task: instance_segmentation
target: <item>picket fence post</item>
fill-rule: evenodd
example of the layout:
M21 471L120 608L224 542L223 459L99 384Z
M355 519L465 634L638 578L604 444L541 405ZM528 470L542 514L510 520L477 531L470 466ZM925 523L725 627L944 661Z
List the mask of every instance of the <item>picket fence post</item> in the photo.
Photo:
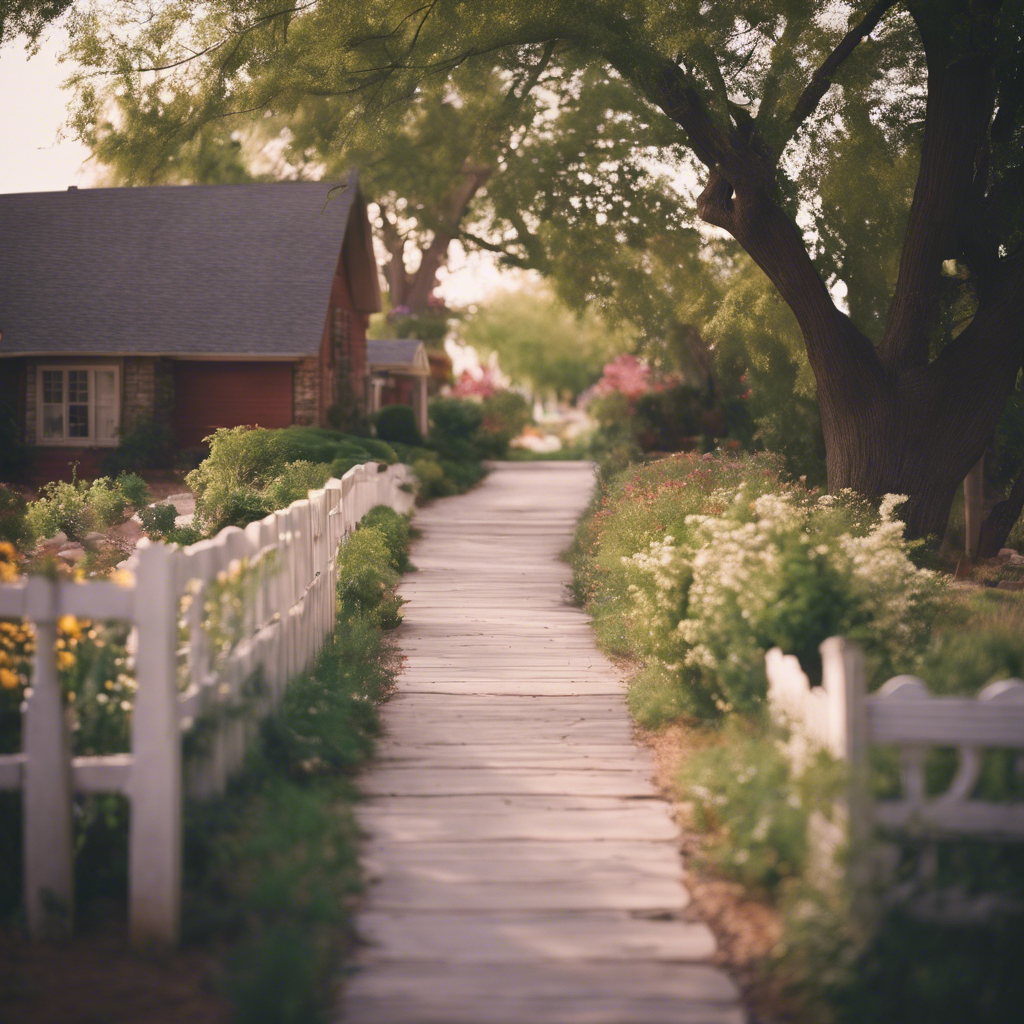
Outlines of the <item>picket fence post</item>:
M178 605L175 587L175 548L142 540L138 548L135 602L138 643L136 658L137 689L132 719L132 747L129 888L130 938L135 945L172 944L178 940L181 894L182 822L181 748L176 661Z
M69 739L57 673L56 652L58 605L58 581L41 576L30 576L26 588L26 618L34 623L35 641L31 695L27 699L24 720L23 752L26 756L22 798L24 811L24 889L30 935L34 938L54 938L69 934L72 928L73 898L72 790Z

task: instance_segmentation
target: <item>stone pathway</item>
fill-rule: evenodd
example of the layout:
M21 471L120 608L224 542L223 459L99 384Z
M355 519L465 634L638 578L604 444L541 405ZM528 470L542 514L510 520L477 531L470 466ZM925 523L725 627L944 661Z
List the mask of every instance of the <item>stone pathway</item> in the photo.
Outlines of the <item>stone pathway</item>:
M408 603L399 638L407 660L394 697L382 710L385 730L376 762L364 777L359 819L368 836L365 863L372 882L357 926L363 941L338 1019L350 1024L737 1024L745 1020L734 984L708 961L716 946L709 929L690 913L670 808L654 791L651 758L633 742L620 673L597 651L586 615L566 602L569 568L558 560L593 489L593 469L586 463L507 463L499 466L474 492L433 504L415 519L424 536L413 547L414 572L401 585Z

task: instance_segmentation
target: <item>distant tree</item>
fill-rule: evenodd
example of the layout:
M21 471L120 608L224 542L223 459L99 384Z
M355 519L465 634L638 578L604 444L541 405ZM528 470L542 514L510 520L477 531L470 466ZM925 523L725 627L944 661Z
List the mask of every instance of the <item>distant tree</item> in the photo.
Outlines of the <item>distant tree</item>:
M636 336L623 328L612 329L593 312L577 315L556 299L545 286L535 286L501 295L483 304L460 325L459 338L485 357L496 354L501 368L515 383L529 387L536 396L576 396L600 377L603 365L616 355L636 346Z

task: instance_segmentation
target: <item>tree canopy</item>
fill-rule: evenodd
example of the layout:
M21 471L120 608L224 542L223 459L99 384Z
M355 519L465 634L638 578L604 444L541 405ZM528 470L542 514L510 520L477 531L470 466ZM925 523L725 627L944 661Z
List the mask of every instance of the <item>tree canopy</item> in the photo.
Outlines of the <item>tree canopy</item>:
M45 27L65 14L72 5L75 0L0 0L0 45L20 36L25 38L31 44L37 40Z
M499 8L482 0L371 0L354 6L339 0L313 0L284 8L265 0L184 0L133 24L122 9L83 20L75 55L89 67L115 72L123 98L147 92L184 126L239 110L263 111L319 80L325 94L353 99L337 123L340 135L352 141L385 130L422 95L468 66L490 64L497 74L550 57L565 68L581 68L580 98L592 89L585 74L624 83L666 162L695 182L681 225L707 240L710 226L730 235L768 277L796 319L818 390L831 486L851 486L870 495L906 492L908 521L916 533L940 530L957 484L986 448L1020 368L1024 294L1021 85L1023 0L878 0L872 4L811 0L510 0ZM624 227L615 252L645 272L660 259L659 238L647 235L644 250L632 252ZM95 123L97 92L88 71L79 79L84 125ZM628 138L638 121L608 118L609 139ZM628 200L632 183L607 176L611 196ZM571 199L550 221L571 220ZM546 223L526 220L531 235L544 232ZM840 281L846 290L845 310L836 298Z

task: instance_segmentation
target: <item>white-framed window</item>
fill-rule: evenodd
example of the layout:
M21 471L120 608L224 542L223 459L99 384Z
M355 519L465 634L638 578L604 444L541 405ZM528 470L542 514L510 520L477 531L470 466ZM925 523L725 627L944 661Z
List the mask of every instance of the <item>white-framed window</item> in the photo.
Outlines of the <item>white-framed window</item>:
M120 421L120 369L118 365L40 365L37 369L37 444L117 446Z

